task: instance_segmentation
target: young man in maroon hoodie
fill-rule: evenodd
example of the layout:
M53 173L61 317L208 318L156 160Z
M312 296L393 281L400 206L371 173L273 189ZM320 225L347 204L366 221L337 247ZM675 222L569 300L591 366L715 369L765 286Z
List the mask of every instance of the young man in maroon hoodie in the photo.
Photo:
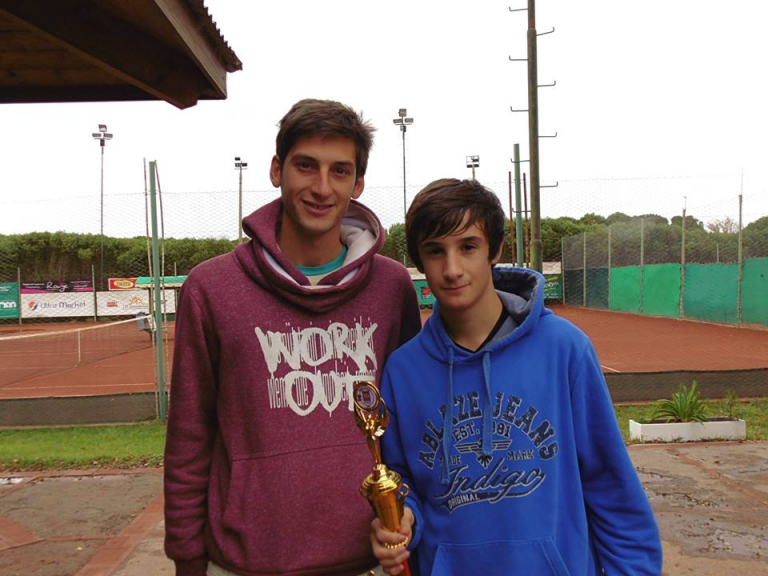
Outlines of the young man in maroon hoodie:
M250 241L193 269L182 287L176 325L174 363L165 458L166 554L175 561L177 576L231 575L359 575L376 565L367 535L373 512L357 490L372 466L371 456L353 420L352 385L359 380L377 380L388 354L419 332L420 324L415 291L407 271L398 263L377 254L385 236L376 215L355 200L362 194L373 128L349 107L333 101L301 100L282 118L270 170L271 183L281 189L281 198L259 209L242 221Z

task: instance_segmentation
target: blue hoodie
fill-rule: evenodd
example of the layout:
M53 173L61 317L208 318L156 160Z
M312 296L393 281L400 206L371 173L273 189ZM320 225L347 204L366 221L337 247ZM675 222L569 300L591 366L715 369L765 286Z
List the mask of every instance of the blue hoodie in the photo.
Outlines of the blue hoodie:
M495 575L578 576L591 575L660 575L662 554L659 534L653 514L620 435L609 394L594 349L584 333L543 306L544 277L533 271L516 268L494 269L495 288L510 316L498 337L474 354L455 345L446 332L437 306L420 334L389 356L382 382L382 395L390 410L390 424L381 441L384 462L402 475L411 490L406 503L417 518L411 548L416 550L410 563L422 576Z

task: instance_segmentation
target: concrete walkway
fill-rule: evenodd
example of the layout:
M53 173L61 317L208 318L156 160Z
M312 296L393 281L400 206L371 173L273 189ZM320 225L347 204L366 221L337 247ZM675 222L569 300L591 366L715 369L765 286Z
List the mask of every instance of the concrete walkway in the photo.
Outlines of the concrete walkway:
M33 473L0 475L0 574L11 576L123 576L173 575L173 565L163 554L162 475L159 469L124 471L99 470L37 474ZM656 513L664 540L665 558L664 574L708 576L739 575L768 575L768 442L747 442L631 446L630 453Z

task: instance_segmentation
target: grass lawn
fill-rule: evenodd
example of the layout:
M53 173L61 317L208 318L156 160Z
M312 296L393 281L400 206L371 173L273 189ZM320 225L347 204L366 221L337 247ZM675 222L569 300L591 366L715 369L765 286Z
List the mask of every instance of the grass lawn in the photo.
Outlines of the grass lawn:
M104 467L125 468L161 466L165 439L165 425L157 422L139 424L80 427L68 427L0 430L0 470L10 471L19 470L57 469Z
M0 470L8 471L48 469L80 469L97 467L128 468L158 466L162 464L165 435L165 425L158 422L130 425L120 425L0 430ZM768 399L751 401L739 401L732 406L732 416L747 420L747 440L768 440ZM629 405L614 407L624 439L628 441L628 419L648 420L655 409L654 405ZM729 415L728 404L722 401L707 402L709 416Z
M711 417L724 416L730 416L746 420L747 424L747 440L768 440L768 399L748 401L736 401L730 409L728 403L724 401L705 401L708 408L707 415ZM640 421L650 420L651 416L655 410L655 405L637 405L615 406L615 410L620 428L625 441L629 441L629 419Z

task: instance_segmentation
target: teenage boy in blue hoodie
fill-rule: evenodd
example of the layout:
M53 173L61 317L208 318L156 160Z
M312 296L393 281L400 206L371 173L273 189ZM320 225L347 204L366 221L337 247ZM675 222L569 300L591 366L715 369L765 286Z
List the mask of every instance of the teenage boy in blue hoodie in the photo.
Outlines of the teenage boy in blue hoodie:
M536 271L518 268L493 268L502 255L504 214L497 196L474 180L443 179L431 183L416 196L405 218L408 254L426 277L437 303L422 332L391 355L384 370L381 393L390 411L390 424L382 439L383 460L411 486L400 533L385 532L377 519L373 521L371 539L375 554L388 574L399 574L410 552L404 548L386 548L410 537L411 567L423 576L484 575L525 576L661 575L662 552L657 524L619 432L612 404L593 346L580 330L543 307L544 278Z

